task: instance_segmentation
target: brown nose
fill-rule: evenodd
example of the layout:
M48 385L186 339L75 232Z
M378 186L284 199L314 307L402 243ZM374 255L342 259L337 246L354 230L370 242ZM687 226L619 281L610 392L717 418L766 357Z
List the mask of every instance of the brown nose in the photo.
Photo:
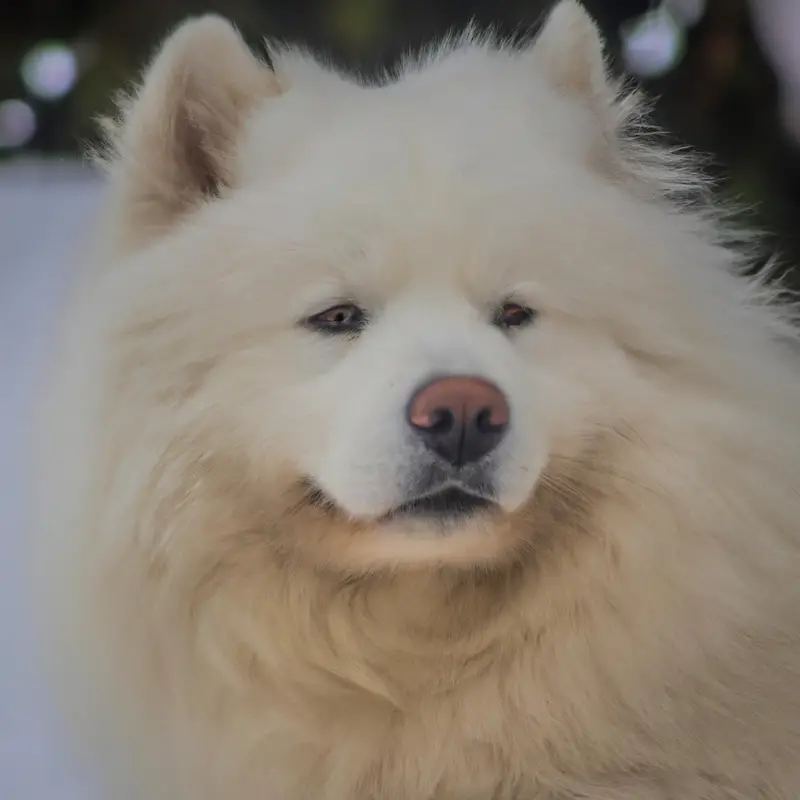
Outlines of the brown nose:
M408 423L429 449L454 466L459 467L482 458L496 448L507 431L510 413L507 400L498 388L483 379L466 376L452 376L435 380L419 389L411 398L407 412Z

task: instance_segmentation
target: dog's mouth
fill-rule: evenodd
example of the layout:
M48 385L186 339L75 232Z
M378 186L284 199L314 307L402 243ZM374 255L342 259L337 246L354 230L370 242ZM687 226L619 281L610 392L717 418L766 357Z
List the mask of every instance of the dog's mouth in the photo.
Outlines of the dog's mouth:
M380 522L415 519L442 522L456 522L497 508L497 503L488 497L470 492L456 485L447 485L435 491L417 496L388 511L379 518ZM328 514L336 515L342 512L337 503L319 487L309 482L306 487L305 502Z
M421 518L427 518L439 520L457 520L467 518L479 513L492 509L496 504L491 500L485 497L470 493L457 486L448 486L433 493L424 495L413 499L402 504L385 515L384 519Z

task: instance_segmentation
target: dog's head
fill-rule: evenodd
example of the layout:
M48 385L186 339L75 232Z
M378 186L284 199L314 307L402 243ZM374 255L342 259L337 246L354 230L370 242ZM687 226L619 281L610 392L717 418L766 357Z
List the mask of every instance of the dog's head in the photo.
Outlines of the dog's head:
M469 36L402 68L398 78L378 87L358 85L289 50L274 53L274 71L255 59L227 23L212 17L186 23L164 46L112 134L109 247L119 263L112 278L131 312L119 322L123 392L169 417L186 461L229 472L228 489L261 514L260 535L281 548L336 568L361 569L425 562L473 564L504 558L542 537L548 495L577 516L631 422L648 410L665 365L682 364L688 372L720 329L708 324L710 296L723 304L732 290L720 270L688 275L696 263L725 262L728 256L664 196L683 185L659 151L632 151L624 130L635 114L605 73L601 41L593 24L576 2L563 0L528 49L498 48Z

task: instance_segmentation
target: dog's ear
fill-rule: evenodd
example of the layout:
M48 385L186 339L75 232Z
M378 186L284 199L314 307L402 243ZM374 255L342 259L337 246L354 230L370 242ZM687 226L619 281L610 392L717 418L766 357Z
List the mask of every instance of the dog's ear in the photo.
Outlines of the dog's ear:
M607 73L604 55L604 44L600 31L584 7L576 0L560 0L550 13L536 39L533 48L533 55L539 67L550 83L560 91L599 108L613 99L614 93Z
M185 22L167 38L146 72L140 90L121 101L119 118L105 122L110 147L104 157L111 181L116 249L128 251L156 236L206 199L223 194L236 180L233 151L246 119L260 101L279 92L279 84L272 70L254 56L235 29L221 17L208 15Z

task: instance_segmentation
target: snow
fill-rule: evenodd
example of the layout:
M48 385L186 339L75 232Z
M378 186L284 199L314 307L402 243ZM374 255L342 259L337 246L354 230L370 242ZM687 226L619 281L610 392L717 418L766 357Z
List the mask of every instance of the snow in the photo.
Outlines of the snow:
M0 543L6 558L0 559L0 769L0 797L4 800L98 800L98 794L91 791L89 779L69 757L69 747L59 732L33 652L26 591L26 500L29 460L26 442L36 366L46 344L48 328L66 281L75 238L99 201L100 180L78 165L25 163L0 168Z

